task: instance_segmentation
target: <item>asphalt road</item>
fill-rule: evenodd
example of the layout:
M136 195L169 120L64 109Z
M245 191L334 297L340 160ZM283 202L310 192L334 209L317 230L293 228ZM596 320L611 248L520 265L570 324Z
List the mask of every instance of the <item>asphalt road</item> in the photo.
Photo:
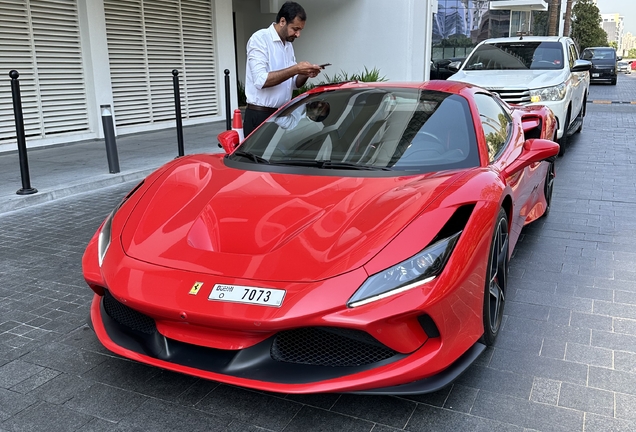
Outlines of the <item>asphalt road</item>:
M410 397L390 397L329 394L294 396L252 391L156 369L117 357L102 347L86 324L91 292L82 279L81 258L85 246L95 229L132 184L120 185L70 197L0 215L0 431L305 431L529 431L636 431L636 250L636 74L619 76L618 86L592 85L583 131L573 139L564 157L558 160L553 209L548 217L525 228L511 263L511 275L503 328L494 348L489 349L454 384L436 393Z

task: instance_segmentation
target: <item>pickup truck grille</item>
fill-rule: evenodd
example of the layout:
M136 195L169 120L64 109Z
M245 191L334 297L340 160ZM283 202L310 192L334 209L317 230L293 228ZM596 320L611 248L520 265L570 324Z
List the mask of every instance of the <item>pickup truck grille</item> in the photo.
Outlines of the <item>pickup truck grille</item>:
M497 89L489 89L490 91L498 94L502 99L508 103L519 104L523 104L530 103L531 99L529 89L517 89L513 90Z

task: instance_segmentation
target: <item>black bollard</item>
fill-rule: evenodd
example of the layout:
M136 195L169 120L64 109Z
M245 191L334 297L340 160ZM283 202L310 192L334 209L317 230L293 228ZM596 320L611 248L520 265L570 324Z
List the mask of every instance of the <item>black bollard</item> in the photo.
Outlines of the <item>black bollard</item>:
M112 115L112 111L110 105L100 105L101 111L107 157L108 164L110 173L119 173L120 171L114 128Z
M16 135L18 150L21 175L22 184L22 188L17 191L16 194L23 195L33 194L37 192L37 189L31 187L30 183L30 179L26 144L23 115L19 83L18 78L20 73L16 70L12 70L8 73L11 79L11 84L13 103L16 131Z
M226 130L232 129L231 124L231 115L230 86L230 79L229 75L230 73L229 69L224 69L225 77L225 90L226 112Z
M172 70L173 80L174 95L175 105L175 111L176 125L178 145L178 156L184 156L184 145L183 132L182 119L180 97L179 80L178 76L179 72L176 68Z

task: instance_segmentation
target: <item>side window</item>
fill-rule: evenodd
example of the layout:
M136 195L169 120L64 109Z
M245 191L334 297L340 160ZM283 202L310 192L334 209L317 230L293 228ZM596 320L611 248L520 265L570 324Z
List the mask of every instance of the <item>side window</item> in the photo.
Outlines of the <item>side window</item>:
M569 54L570 68L574 67L574 63L579 57L576 47L574 44L569 44Z
M477 105L488 149L489 161L494 161L501 151L509 141L512 123L509 113L503 108L501 104L489 95L480 93L475 95L475 101Z

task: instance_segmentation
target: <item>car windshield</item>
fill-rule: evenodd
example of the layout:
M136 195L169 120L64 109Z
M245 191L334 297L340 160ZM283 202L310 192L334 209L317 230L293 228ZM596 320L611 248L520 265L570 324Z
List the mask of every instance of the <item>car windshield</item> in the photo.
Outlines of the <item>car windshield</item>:
M564 65L564 58L562 45L558 42L547 42L518 40L513 42L487 43L477 47L465 62L464 70L542 70L563 69Z
M592 60L607 59L611 60L615 59L615 50L611 48L586 48L583 52L581 57L585 60Z
M302 96L271 117L245 140L228 159L271 167L296 166L325 170L340 169L364 171L409 171L424 172L478 166L479 160L474 128L467 99L455 94L411 88L379 87L361 87L348 89L338 89Z

